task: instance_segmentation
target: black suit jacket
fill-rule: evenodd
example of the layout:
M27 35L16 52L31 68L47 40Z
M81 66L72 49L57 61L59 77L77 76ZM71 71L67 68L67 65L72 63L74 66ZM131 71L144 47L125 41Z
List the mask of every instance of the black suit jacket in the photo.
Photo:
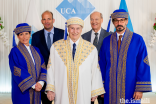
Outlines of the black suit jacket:
M46 67L47 67L49 57L50 51L48 49L47 44L45 39L44 30L43 28L42 30L35 32L32 36L32 41L31 45L34 46L38 47L44 59ZM63 39L64 35L64 30L60 29L54 27L54 32L53 43L61 39Z
M111 34L111 32L108 32L102 28L101 27L100 38L99 36L98 46L96 47L98 51L99 54L101 46L103 42L103 40L104 38ZM83 39L88 41L91 42L91 36L92 30L91 30L87 32L82 35L82 37Z

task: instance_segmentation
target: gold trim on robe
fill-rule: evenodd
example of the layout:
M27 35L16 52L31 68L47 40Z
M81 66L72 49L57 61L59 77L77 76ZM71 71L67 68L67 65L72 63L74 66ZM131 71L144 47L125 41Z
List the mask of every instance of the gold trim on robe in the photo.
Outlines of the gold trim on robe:
M136 84L151 84L151 82L136 82Z
M104 92L105 92L103 87L92 91L91 92L91 97L94 97L99 95Z
M55 92L55 86L50 84L47 84L46 88L47 92L48 90L51 91Z
M30 46L30 47L32 54L33 57L35 62L35 66L30 55L28 51L24 45L25 44L23 44L19 42L18 46L17 47L21 53L24 57L26 61L28 70L28 73L32 76L30 76L22 81L18 86L19 86L22 92L23 92L27 89L32 85L35 84L36 81L38 81L40 75L41 65L41 59L38 53L33 46ZM38 104L40 100L40 98L38 95L40 95L39 93L36 97L35 95L34 98L35 99L30 99L30 103L34 104ZM36 92L35 93L29 89L30 91L29 90L29 95L32 96L37 93L39 92L34 91ZM34 103L33 101L35 100L36 102ZM45 74L44 77L45 79Z
M41 66L41 68L45 69L46 71L45 61Z
M110 84L109 93L109 104L115 104L113 103L120 104L120 98L126 99L125 98L125 86L126 70L126 62L128 49L133 35L133 32L132 32L127 28L123 38L123 40L121 44L121 47L119 51L119 57L117 60L118 55L117 48L117 41L116 32L115 32L111 35L110 42L110 58L111 62L110 75L109 74L110 78L110 81L109 86ZM117 72L117 76L116 75ZM115 78L117 77L117 79Z
M47 74L45 73L41 73L40 76L39 80L40 80L43 81L41 80L47 81Z
M101 72L99 64L98 63L97 67L99 70Z
M32 78L26 82L22 85L20 87L21 91L23 92L27 89L32 85L34 84L34 80Z
M15 66L14 67L14 74L15 76L19 76L20 78L21 74L21 69Z
M30 76L26 78L21 82L20 82L18 86L19 86L19 87L25 83L27 83L25 82L29 80L33 77L31 76Z
M151 82L136 82L136 86L135 91L142 91L140 92L145 91L150 91L151 90L152 92L152 87Z
M117 89L118 87L117 92L117 102L120 103L120 99L123 98L125 99L125 85L126 71L127 54L129 47L133 34L133 32L131 32L127 27L127 29L124 36L121 46L119 53L118 65L118 69L116 70L118 70L117 83Z
M33 89L31 89L29 90L30 100L30 104L33 104Z
M109 87L110 85L109 90L109 104L113 104L116 103L116 73L117 59L117 42L116 33L113 33L110 39L110 55L111 65L109 74L110 80Z
M76 51L74 60L73 62L72 53L71 46L69 37L68 36L67 40L63 40L63 39L58 41L54 43L54 46L60 57L64 63L67 69L67 81L68 91L69 103L72 104L76 104L77 98L78 85L79 73L79 67L85 60L95 47L89 42L85 40L83 40L80 36L80 38Z
M149 60L147 55L144 60L143 59L144 63L145 63L150 66L149 64Z
M40 70L41 70L41 59L37 51L35 49L33 46L30 46L31 51L35 62L35 65L33 63L34 67L33 67L34 69L33 69L33 74L35 74L36 77L36 81L40 75ZM36 76L36 72L37 72L37 76ZM34 75L33 78L35 78ZM35 67L36 66L36 68ZM35 70L35 69L37 69ZM36 70L38 70L36 71Z

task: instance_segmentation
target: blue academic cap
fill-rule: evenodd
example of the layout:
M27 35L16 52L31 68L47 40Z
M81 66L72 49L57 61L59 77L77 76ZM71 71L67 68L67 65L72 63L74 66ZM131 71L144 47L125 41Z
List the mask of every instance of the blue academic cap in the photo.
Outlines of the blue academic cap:
M113 19L118 18L128 18L128 12L125 11L127 10L122 9L119 9L115 10L111 15L112 20Z
M22 23L18 24L14 30L15 33L18 34L24 32L31 32L31 26L30 26L26 23Z
M111 20L112 17L112 19L119 18L128 18L128 12L125 11L127 10L122 9L118 9L116 10L111 14L110 19L108 23L107 30L107 32L109 32Z

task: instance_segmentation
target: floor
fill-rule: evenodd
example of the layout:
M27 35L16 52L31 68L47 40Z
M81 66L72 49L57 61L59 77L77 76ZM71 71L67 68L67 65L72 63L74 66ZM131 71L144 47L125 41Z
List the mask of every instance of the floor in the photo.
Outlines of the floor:
M142 101L142 104L156 104L156 93L144 93ZM0 94L0 104L12 104L11 98L11 94ZM95 104L98 104L96 100Z

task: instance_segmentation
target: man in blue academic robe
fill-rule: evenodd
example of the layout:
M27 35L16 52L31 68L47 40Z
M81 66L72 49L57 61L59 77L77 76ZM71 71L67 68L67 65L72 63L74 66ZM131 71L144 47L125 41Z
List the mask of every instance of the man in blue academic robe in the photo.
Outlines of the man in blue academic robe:
M104 87L106 91L104 95L104 104L116 104L135 103L140 104L142 96L143 96L143 92L148 92L152 91L151 85L150 68L149 63L146 46L144 41L142 37L138 34L131 32L126 26L128 23L128 14L125 10L121 9L117 10L115 10L111 16L112 20L112 21L116 29L116 31L104 39L103 44L101 48L99 56L100 58L99 62L104 83Z

